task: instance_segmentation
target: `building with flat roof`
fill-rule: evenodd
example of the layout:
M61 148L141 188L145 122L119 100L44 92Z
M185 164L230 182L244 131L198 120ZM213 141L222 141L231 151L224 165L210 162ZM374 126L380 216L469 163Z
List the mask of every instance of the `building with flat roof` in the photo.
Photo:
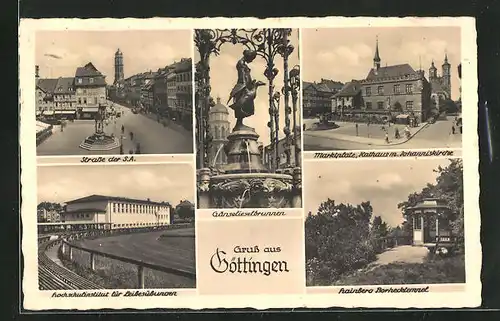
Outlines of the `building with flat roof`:
M171 224L171 205L167 202L158 202L147 199L145 200L122 197L98 195L91 195L66 202L66 208L61 217L61 221L65 223L82 224L88 224L88 228L112 229L123 228L135 228L153 226L163 226Z

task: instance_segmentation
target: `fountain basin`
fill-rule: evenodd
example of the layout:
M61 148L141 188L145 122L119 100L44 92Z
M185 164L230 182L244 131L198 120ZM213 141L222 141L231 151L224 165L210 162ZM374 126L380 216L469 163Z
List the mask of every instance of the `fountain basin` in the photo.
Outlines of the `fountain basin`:
M293 179L292 175L271 173L233 173L229 174L223 174L210 177L210 197L211 203L214 208L288 208L292 207L292 199L295 192Z
M80 144L80 148L85 149L91 151L106 151L114 149L120 147L120 142L118 138L113 136L110 136L102 134L96 134L89 136Z

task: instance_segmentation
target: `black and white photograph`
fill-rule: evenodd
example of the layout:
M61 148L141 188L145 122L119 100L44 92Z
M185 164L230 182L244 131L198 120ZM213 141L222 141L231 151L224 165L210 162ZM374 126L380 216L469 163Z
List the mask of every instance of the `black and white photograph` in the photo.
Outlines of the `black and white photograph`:
M302 29L304 78L303 87L304 149L308 151L426 148L462 148L461 51L461 27L387 27Z
M198 29L194 30L195 62L195 91L196 151L198 186L198 208L301 208L301 185L301 130L300 93L301 79L299 59L299 29L269 29Z
M191 50L192 30L135 30L113 31L72 31L37 31L35 48L36 114L36 134L37 156L61 155L144 154L185 154L193 152L192 111L192 63Z
M461 158L429 158L425 159L404 159L332 162L328 165L312 161L304 163L304 170L307 174L304 184L307 191L305 195L306 282L308 286L436 284L465 283L463 162Z
M38 241L38 278L40 290L126 289L162 288L173 289L192 289L196 287L195 243L194 221L195 217L194 192L194 180L185 179L189 175L194 178L194 168L190 163L166 164L104 165L72 165L38 166L38 194L37 217Z

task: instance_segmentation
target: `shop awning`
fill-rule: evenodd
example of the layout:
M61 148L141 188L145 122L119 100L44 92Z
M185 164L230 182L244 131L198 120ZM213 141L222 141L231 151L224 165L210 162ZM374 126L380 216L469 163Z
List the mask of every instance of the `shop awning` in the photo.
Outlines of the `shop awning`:
M98 107L83 107L82 110L82 112L90 112L97 113L98 111Z
M46 115L53 115L54 113L54 111L50 111L46 110L41 114Z
M56 109L55 114L67 114L65 115L71 114L75 114L76 111L72 110L57 110Z
M397 115L396 118L401 119L405 119L410 117L409 115L405 114L399 114L401 115Z

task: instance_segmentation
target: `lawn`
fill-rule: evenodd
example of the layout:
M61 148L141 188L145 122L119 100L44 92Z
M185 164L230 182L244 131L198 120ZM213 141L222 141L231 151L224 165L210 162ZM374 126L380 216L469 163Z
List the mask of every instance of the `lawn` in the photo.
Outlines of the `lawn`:
M429 255L426 259L424 263L393 263L372 268L367 270L363 269L349 275L342 276L334 285L376 285L399 284L428 284L451 283L465 283L465 265L464 254L448 257L443 257Z

